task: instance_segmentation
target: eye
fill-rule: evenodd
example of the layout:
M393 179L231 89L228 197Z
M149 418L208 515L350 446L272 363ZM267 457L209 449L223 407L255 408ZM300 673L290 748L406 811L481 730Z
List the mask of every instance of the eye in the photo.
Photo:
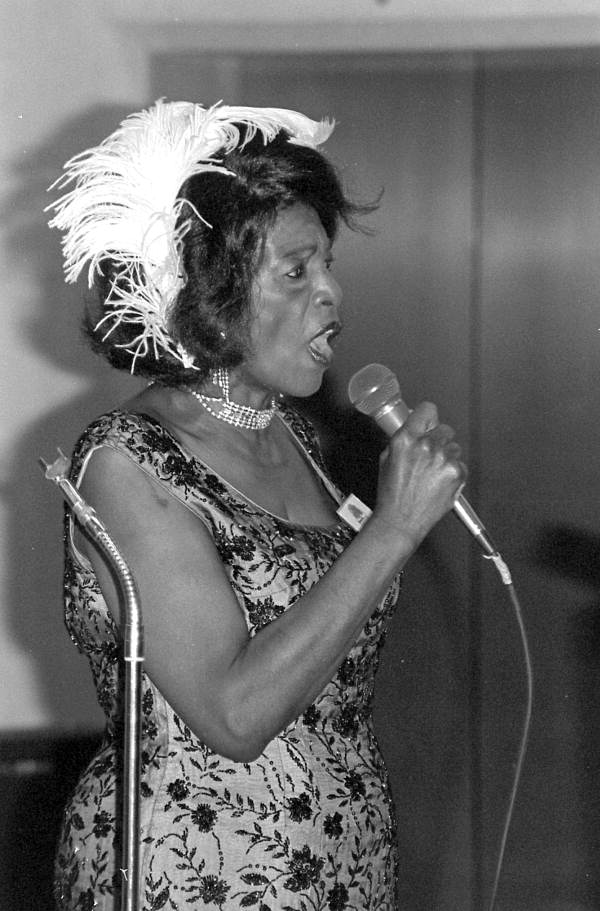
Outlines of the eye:
M326 258L325 263L326 268L329 272L333 266L335 260L333 256Z
M298 279L303 277L305 273L305 267L303 263L300 263L293 268L293 269L286 273L287 276L293 279Z

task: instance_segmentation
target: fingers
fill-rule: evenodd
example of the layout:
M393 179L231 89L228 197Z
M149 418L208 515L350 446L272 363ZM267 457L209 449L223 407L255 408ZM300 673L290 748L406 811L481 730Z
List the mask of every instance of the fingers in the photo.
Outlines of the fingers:
M433 403L427 402L421 402L415 409L411 411L402 429L414 436L419 437L429 432L437 427L439 423L438 409Z
M423 402L412 411L404 425L402 430L415 439L426 439L430 441L433 448L437 446L446 446L455 438L455 431L447 424L439 423L438 411L436 406L429 402Z
M439 422L437 406L429 402L423 402L412 411L401 429L395 434L390 443L392 450L398 445L398 453L408 444L414 450L420 450L423 457L428 461L437 465L438 469L446 466L455 479L457 488L464 486L467 475L466 465L461 460L462 451L460 446L455 440L455 430L448 425Z
M437 408L431 403L426 402L419 405L408 417L403 427L392 436L381 457L376 511L389 524L397 528L415 542L420 541L444 514L453 507L467 477L467 469L461 458L461 448L454 438L454 429L439 421Z
M456 459L460 458L460 447L454 442L455 432L449 425L439 422L437 406L429 402L422 402L410 414L400 432L407 434L414 440L422 441L432 452L438 449L444 449L450 458Z

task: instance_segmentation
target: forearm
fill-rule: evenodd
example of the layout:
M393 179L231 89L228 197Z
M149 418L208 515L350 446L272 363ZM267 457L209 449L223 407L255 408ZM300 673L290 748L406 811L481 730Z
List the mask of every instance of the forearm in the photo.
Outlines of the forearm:
M227 703L227 726L231 736L253 752L260 752L268 742L309 706L332 678L355 642L367 620L414 549L413 542L398 535L394 539L382 523L373 518L364 528L320 580L291 608L256 634L237 655L228 669L223 693Z

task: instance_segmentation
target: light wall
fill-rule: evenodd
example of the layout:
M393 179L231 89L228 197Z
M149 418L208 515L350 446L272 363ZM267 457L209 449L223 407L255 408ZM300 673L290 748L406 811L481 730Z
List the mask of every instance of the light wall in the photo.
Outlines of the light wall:
M65 636L56 632L60 622L60 495L43 479L36 462L39 454L51 460L56 444L68 449L87 417L133 390L132 381L109 372L90 358L79 340L77 325L83 288L66 288L60 276L59 241L45 227L46 188L68 156L105 136L125 113L149 102L148 54L151 50L169 47L279 47L297 50L360 48L379 49L467 48L532 43L600 44L600 20L596 2L443 2L377 2L373 0L307 0L285 3L268 0L219 4L210 2L77 0L10 0L2 5L0 26L3 88L0 175L3 210L0 258L3 279L0 294L4 344L0 433L2 499L0 503L0 664L4 683L0 691L0 729L94 727L99 721L84 667Z
M45 226L44 206L48 201L44 189L56 176L65 158L79 150L82 136L73 136L72 147L65 136L65 127L80 116L104 105L127 109L145 99L145 55L120 40L118 30L108 26L99 13L100 5L54 0L32 0L24 4L4 4L2 15L2 153L0 176L3 217L0 252L3 341L0 446L2 496L0 506L0 664L3 681L0 691L0 728L75 727L98 723L83 668L65 634L57 637L52 628L60 625L60 497L43 478L36 461L39 454L51 459L56 445L70 446L60 415L73 411L94 380L94 369L86 376L77 330L80 293L63 289L58 272L59 244ZM56 533L53 538L41 537L39 517L54 516ZM88 141L102 138L90 121Z

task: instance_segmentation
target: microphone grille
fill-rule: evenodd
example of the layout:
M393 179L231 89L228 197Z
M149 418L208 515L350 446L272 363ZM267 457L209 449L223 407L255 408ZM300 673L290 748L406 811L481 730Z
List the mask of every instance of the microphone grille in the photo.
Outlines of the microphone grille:
M396 375L387 367L377 363L364 366L352 376L348 385L348 394L350 401L361 413L372 416L393 397L400 394L400 388Z

